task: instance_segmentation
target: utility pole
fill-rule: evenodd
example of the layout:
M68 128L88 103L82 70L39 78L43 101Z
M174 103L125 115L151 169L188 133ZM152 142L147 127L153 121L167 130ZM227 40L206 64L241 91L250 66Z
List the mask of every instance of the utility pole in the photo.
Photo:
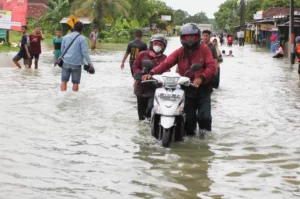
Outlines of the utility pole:
M245 26L245 0L240 0L241 11L240 22L241 30L243 30L244 32Z
M245 36L245 0L240 0L241 7L240 20L240 29L238 33L239 45L240 46L244 46L245 39L244 34Z
M290 0L290 20L289 27L290 39L289 56L292 66L295 62L295 58L294 47L295 42L294 27L294 0Z

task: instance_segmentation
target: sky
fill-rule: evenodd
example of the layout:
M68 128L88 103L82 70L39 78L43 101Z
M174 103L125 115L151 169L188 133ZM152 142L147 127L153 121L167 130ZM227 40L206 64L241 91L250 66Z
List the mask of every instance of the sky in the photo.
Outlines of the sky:
M193 15L202 11L205 12L208 18L214 18L214 16L213 14L218 11L218 6L224 2L226 1L224 0L160 0L167 3L166 4L174 9L180 9L186 11L191 15Z

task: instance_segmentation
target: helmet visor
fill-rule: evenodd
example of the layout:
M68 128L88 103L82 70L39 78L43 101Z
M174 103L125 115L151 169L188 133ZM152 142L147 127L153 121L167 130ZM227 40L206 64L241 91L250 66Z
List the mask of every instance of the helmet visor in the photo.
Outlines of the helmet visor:
M184 41L190 41L190 40L194 41L198 41L200 39L200 35L182 35L182 38L180 38Z

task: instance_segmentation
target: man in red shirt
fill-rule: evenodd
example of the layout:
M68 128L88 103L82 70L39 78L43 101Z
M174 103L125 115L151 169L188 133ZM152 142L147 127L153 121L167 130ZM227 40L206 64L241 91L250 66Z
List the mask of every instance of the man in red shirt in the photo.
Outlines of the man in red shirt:
M183 77L193 64L201 64L202 68L198 71L195 71L193 75L189 76L195 87L189 86L183 86L186 95L185 102L186 123L185 128L187 135L194 135L197 122L199 123L200 135L203 135L203 130L211 131L211 97L212 89L211 80L216 70L216 66L210 49L205 45L200 43L200 38L201 32L196 24L188 23L183 26L180 32L180 38L182 45L182 47L176 50L170 55L165 60L152 70L151 70L149 75L143 76L143 80L151 79L153 74L161 74L177 64L177 72Z
M34 29L34 34L32 34L29 36L30 40L30 50L31 58L29 62L29 68L31 68L33 58L35 58L35 69L38 69L38 65L39 57L41 53L41 40L45 40L43 39L45 38L41 31L39 26L36 26Z

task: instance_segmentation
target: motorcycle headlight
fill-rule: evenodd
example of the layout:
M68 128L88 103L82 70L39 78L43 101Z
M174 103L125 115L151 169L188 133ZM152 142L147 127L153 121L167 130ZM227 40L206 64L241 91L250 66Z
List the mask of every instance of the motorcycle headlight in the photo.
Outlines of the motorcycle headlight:
M179 79L179 77L163 77L164 83L166 87L176 87Z

